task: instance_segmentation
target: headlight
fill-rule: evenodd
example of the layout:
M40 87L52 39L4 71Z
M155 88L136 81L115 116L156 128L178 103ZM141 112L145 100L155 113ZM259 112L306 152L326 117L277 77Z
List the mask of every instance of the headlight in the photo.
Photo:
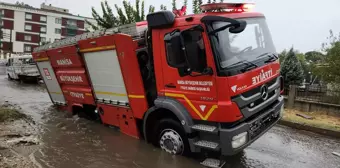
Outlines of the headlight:
M242 132L244 133L241 133L237 135L232 138L232 148L234 148L234 149L239 147L243 145L247 142L247 132Z

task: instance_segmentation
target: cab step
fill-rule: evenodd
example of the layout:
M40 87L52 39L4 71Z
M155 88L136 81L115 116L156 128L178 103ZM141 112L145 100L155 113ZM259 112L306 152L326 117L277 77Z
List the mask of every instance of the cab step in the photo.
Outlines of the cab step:
M197 141L193 144L196 146L203 148L214 150L219 150L219 143L215 142L208 141L204 140L198 140L200 141Z
M218 130L216 126L205 125L201 124L196 124L198 125L193 125L191 128L198 131L202 131L206 132L217 133Z
M202 165L206 167L213 168L222 168L226 162L225 161L211 158L208 158L206 159L200 163Z

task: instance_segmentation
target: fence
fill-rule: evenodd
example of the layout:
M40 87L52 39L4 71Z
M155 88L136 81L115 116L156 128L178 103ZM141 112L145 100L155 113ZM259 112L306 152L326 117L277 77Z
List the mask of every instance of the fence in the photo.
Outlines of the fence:
M308 85L304 87L298 87L294 88L296 89L295 99L300 100L304 100L317 102L333 104L340 104L340 91L336 89L332 88L328 88L325 86L308 86Z
M284 92L284 96L286 97L286 107L300 110L309 112L316 111L320 111L325 112L330 115L339 116L340 116L340 91L335 91L334 89L330 89L325 87L307 87L291 86Z

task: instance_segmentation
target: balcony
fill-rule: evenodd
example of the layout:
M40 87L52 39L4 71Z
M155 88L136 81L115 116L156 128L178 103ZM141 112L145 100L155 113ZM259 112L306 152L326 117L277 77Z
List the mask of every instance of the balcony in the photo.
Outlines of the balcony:
M72 24L68 24L65 26L68 30L69 29L77 30L78 29L77 25Z

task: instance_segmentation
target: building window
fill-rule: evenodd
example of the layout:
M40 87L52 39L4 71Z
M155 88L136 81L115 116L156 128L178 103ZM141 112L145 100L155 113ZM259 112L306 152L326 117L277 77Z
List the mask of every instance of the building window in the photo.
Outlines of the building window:
M61 29L55 28L55 34L61 34Z
M77 30L75 29L68 29L66 30L67 32L67 36L76 36L77 34Z
M5 10L3 9L2 8L1 13L2 16L5 15Z
M24 38L25 41L31 41L31 36L29 35L25 35Z
M40 16L40 21L44 22L48 21L47 20L46 16Z
M61 24L62 23L62 19L60 18L55 18L55 23L57 24Z
M4 26L4 24L3 20L0 20L0 27Z
M46 33L46 27L45 26L41 26L40 28L40 32L45 33Z
M31 46L24 46L24 52L31 52Z
M40 37L40 42L46 42L46 37Z
M77 22L74 20L67 20L67 25L72 26L77 26Z
M0 44L1 49L3 49L3 43Z
M32 14L27 14L27 12L25 18L29 20L32 20Z
M32 30L32 25L30 25L26 24L25 26L25 30Z

